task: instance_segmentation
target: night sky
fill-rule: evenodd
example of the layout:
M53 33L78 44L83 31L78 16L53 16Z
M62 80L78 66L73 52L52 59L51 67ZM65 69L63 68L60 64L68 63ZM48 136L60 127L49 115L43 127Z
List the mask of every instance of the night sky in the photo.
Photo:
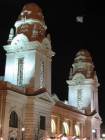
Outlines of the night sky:
M0 75L4 75L5 57L5 52L2 47L3 45L7 43L8 36L10 28L11 27L13 26L24 4L28 2L36 2L43 10L44 15L46 24L48 28L48 31L51 35L52 44L52 48L56 53L57 54L53 57L52 66L52 92L57 94L61 100L63 100L67 99L68 89L66 82L67 78L68 80L70 68L73 62L75 55L80 49L85 48L89 50L93 58L93 60L99 81L100 85L99 92L99 104L100 114L105 123L105 111L103 105L104 107L105 97L105 70L104 65L105 55L104 51L105 41L105 15L102 13L105 13L104 8L104 4L102 3L98 3L94 0L90 3L89 2L85 3L81 0L46 0L3 0L5 1L0 1ZM83 23L77 22L76 19L77 16L81 16L85 17Z

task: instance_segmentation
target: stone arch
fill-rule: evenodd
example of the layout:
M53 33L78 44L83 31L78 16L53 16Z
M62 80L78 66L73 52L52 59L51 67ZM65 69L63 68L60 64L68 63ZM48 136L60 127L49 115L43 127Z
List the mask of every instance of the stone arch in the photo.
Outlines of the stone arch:
M20 125L21 121L21 112L19 111L18 110L16 107L12 107L9 111L9 132L8 139L11 140L16 140L20 139L21 135L21 123Z
M18 119L19 121L17 113L14 111L12 111L10 115L9 123L9 127L18 128Z

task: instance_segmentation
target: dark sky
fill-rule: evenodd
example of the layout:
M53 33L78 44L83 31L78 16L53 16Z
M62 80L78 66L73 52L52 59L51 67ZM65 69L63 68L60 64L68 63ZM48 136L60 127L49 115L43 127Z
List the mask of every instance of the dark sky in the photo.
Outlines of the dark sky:
M104 107L105 95L105 70L104 66L105 56L104 50L105 42L105 17L104 4L100 2L101 3L98 3L94 0L91 1L93 2L85 2L81 0L26 0L2 0L4 1L0 1L0 74L4 74L4 69L3 67L5 63L5 53L3 50L2 45L6 44L10 28L13 25L17 18L20 12L23 5L28 2L36 2L43 10L44 15L46 24L48 27L48 31L51 35L52 43L52 48L56 53L55 57L53 58L52 67L52 91L58 95L60 99L67 99L68 88L66 82L69 76L69 71L71 66L73 62L73 59L77 51L82 48L85 48L89 50L93 58L93 60L100 84L99 92L99 96L100 114L105 121L105 114ZM76 16L83 16L84 18L84 22L82 23L76 22Z

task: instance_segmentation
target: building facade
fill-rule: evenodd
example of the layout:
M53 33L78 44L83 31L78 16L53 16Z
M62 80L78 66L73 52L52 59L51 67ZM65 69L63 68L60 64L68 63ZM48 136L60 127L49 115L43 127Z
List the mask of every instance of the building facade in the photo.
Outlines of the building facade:
M63 137L70 139L76 138L81 139L86 138L90 140L100 140L100 129L101 119L99 115L98 104L98 88L99 84L90 53L86 50L81 50L77 53L75 57L74 62L70 71L70 76L68 81L67 79L68 89L68 100L66 103L59 100L57 96L52 94L51 89L51 67L52 57L55 53L52 51L51 44L50 36L46 34L47 27L45 24L44 17L41 8L37 4L33 3L29 3L24 6L15 24L15 30L11 28L8 40L8 45L3 46L6 51L6 63L4 80L0 80L0 134L1 140L24 140L59 139L63 139Z

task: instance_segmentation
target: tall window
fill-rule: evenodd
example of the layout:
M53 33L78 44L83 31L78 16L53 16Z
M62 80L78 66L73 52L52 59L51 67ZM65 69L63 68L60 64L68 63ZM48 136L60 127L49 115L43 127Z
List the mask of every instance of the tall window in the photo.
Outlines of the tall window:
M44 116L40 116L40 129L45 130L46 128L46 117Z
M18 68L17 81L18 86L22 86L23 84L23 66L24 58L18 58Z
M41 64L40 75L40 87L41 89L44 85L44 63L43 60Z
M64 121L63 124L63 133L67 135L69 135L69 121Z
M18 117L16 112L14 111L12 111L10 115L9 126L9 127L18 128Z
M75 132L76 136L80 137L80 125L79 124L75 124Z
M51 119L51 132L55 134L56 132L56 123L54 119Z
M81 104L82 96L82 90L80 89L78 89L77 94L77 103L79 110L81 108Z

